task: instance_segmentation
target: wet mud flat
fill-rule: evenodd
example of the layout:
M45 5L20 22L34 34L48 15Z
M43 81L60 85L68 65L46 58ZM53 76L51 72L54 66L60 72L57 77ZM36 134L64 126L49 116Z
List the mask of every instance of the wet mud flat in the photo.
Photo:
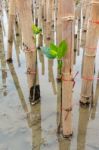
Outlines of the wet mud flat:
M99 102L98 104L99 96L99 81L95 79L94 86L94 96L93 103L94 103L93 107L87 108L81 108L79 105L80 96L81 80L81 68L83 51L83 47L80 48L80 55L76 57L76 63L74 67L75 73L78 71L79 73L75 80L76 82L75 86L73 90L73 137L70 139L64 139L62 135L57 134L57 122L58 104L60 101L60 84L56 82L57 74L57 66L55 61L53 67L52 73L48 68L48 60L44 56L44 63L42 63L42 54L38 53L38 59L39 77L41 94L41 98L40 103L32 107L29 102L28 88L27 81L25 57L23 51L21 51L21 39L20 34L15 36L15 40L13 46L13 64L6 63L7 43L7 16L4 10L4 21L3 19L4 24L0 26L0 150L99 150ZM95 77L97 79L99 68L99 51L97 50Z

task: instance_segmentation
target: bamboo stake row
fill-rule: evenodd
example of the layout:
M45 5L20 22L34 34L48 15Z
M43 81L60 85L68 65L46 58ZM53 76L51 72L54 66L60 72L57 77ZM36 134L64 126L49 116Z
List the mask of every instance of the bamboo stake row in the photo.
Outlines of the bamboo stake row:
M21 27L22 36L23 46L26 58L27 76L28 83L29 87L29 91L30 95L29 97L31 99L29 100L34 102L35 98L36 100L40 98L40 92L38 80L38 74L36 78L37 71L38 73L37 69L36 52L35 42L32 31L32 16L31 1L29 1L9 0L9 21L8 38L8 49L7 62L12 62L12 48L13 44L14 26L16 13L18 14ZM17 12L15 11L16 9L17 11Z
M16 8L15 4L15 0L9 0L9 13L8 26L8 47L7 56L7 60L8 62L12 62L13 61L12 58L12 52L13 42L14 34L14 30L15 16L15 6Z
M99 34L99 24L97 23L99 20L99 1L97 0L93 0L92 2L91 0L90 9L91 13L90 17L88 21L88 25L87 29L88 28L86 37L86 41L84 57L83 72L82 76L82 80L81 97L81 104L89 104L91 101L92 96L92 92L94 77L95 63L95 59L96 55L97 45Z
M7 94L6 86L7 88L6 84L7 74L7 69L5 55L4 48L3 41L4 43L3 38L3 33L2 24L0 20L0 58L1 66L2 80L3 91L3 95L6 96ZM2 9L2 8L1 7L1 9Z

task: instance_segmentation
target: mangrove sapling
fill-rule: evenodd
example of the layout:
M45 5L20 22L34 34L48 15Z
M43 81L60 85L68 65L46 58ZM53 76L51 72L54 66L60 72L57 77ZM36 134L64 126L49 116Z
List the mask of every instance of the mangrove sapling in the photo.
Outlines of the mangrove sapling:
M37 50L36 52L36 56L35 69L35 75L34 80L33 87L30 92L30 98L29 96L30 102L33 106L34 105L40 101L40 87L37 83L38 78L37 65ZM42 32L42 29L33 24L32 26L33 38L35 42L36 45L36 36Z
M52 59L57 59L57 61L59 72L61 75L62 63L62 59L66 54L68 48L67 44L65 40L63 40L58 46L53 43L51 43L49 47L46 46L41 48L42 52L46 55L47 58Z
M45 46L47 47L42 47L41 49L44 54L45 54L47 58L52 59L57 59L58 69L58 71L61 77L62 77L62 69L63 65L62 58L66 55L68 48L68 46L65 40L63 40L58 46L53 43L51 43L49 47ZM60 88L61 92L60 90L61 95L60 108L59 107L60 110L58 111L61 111L62 107L62 88ZM60 125L60 121L59 121L58 126L58 131L59 133ZM60 119L58 119L61 120L61 116L63 114L60 113L60 118L59 116ZM62 82L61 83L62 85Z

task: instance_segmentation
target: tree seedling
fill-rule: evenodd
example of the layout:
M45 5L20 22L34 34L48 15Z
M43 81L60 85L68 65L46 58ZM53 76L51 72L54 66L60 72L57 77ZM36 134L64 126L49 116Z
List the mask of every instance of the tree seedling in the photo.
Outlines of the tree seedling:
M62 58L65 56L68 49L68 48L67 44L65 40L63 40L58 46L53 43L51 43L49 47L45 46L46 47L41 47L42 52L46 55L47 58L52 59L57 59L59 72L61 73L62 65Z

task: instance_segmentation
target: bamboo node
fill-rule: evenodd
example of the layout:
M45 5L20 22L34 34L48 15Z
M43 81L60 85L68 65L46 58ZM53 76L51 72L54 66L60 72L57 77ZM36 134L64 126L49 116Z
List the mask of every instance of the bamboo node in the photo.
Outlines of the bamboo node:
M71 106L68 108L67 109L63 108L63 111L69 112L72 111L72 106Z
M63 76L66 75L70 75L70 73L62 73L63 77L62 75L62 80L66 82L69 81L73 82L73 89L75 85L75 79L79 73L78 71L77 71L73 78L68 79L64 79Z
M71 81L69 82L74 82L74 78L69 78L71 79L68 78L64 79L66 78L62 77L62 80L66 82Z
M66 75L70 75L70 72L67 73L63 72L61 73L66 76Z
M28 67L26 74L32 75L30 74L35 75L36 73L36 72L29 68Z
M85 46L87 47L84 48L89 49L95 51L96 49L96 47L93 48Z
M62 17L63 22L64 20L69 21L73 21L75 18L75 16L64 16L66 17Z
M23 51L27 53L35 52L34 47L32 48L28 47L24 42L23 44Z
M81 97L83 97L87 99L88 100L93 96L89 96L81 95Z
M99 78L89 77L82 77L82 79L91 81L94 80L99 80Z
M93 1L91 2L89 3L91 4L99 4L99 2Z
M72 106L70 106L70 107L66 109L65 108L61 109L66 112L67 112L65 118L65 122L67 119L69 114L72 110Z
M94 80L94 77L82 77L83 80L87 80L91 81Z
M95 54L89 54L85 52L85 54L84 55L88 57L95 57L97 55Z
M8 43L12 44L10 43L14 42L12 40L8 40Z

